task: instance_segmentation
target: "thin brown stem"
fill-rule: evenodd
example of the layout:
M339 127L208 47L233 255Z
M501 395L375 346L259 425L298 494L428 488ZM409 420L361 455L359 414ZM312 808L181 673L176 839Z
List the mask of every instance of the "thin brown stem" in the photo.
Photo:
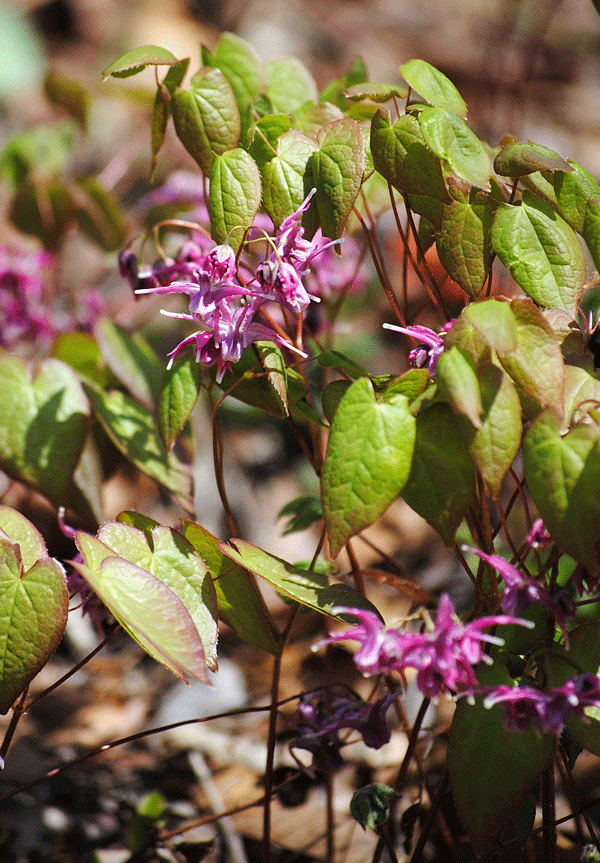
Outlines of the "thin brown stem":
M553 742L553 756L548 766L542 774L541 786L542 794L542 819L543 823L542 838L542 863L557 863L557 839L555 799L555 781L554 776L556 749L556 736Z
M18 702L13 708L13 713L0 748L0 771L4 768L6 756L18 724L25 711L23 706L28 692L28 685L23 692Z
M406 325L405 319L390 284L382 258L379 257L380 253L377 246L376 240L358 210L354 207L354 212L360 222L366 237L370 253L381 284L388 300L398 320L402 326Z
M423 827L410 859L409 863L418 863L432 828L449 781L447 766L446 767L438 785Z

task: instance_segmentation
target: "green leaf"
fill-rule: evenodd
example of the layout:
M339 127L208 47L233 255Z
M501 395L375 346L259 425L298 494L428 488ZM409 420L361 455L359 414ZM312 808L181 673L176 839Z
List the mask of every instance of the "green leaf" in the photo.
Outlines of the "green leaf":
M165 65L172 66L180 62L170 51L159 46L147 45L132 50L121 56L102 72L104 82L111 76L121 78L137 74L149 65Z
M368 827L376 833L390 816L390 801L401 796L399 792L388 786L379 783L375 783L363 787L354 793L350 802L350 814L364 829Z
M211 224L212 237L218 244L227 242L237 251L245 229L252 226L261 201L261 178L256 164L250 155L241 149L234 149L214 157L210 174L210 188L208 206Z
M346 89L355 85L368 81L368 71L364 59L357 55L346 74L331 81L324 87L319 96L320 100L332 103L342 109L346 108L347 104L347 100L343 94Z
M440 161L426 143L417 119L410 115L402 115L392 126L388 112L381 109L375 113L371 122L370 145L375 168L391 185L403 194L423 196L429 196L440 201L449 201ZM416 208L415 212L422 212Z
M263 187L263 202L265 209L277 228L284 219L298 209L306 197L304 178L308 161L318 148L317 144L304 134L296 130L291 130L281 135L277 142L277 155L266 163L262 169Z
M567 161L553 151L541 145L529 142L525 144L512 141L502 147L494 161L494 169L499 176L520 177L539 171L572 171L573 169Z
M471 299L475 299L480 295L488 275L492 260L491 230L496 204L490 196L483 192L474 189L470 192L460 187L459 183L450 179L447 186L453 203L443 206L441 222L436 238L436 247L440 261L450 278L462 287Z
M266 411L280 418L284 418L286 414L281 398L273 389L267 379L262 365L257 358L251 345L242 355L241 359L233 365L231 371L226 372L220 385L223 392L232 389L230 396L252 406ZM290 368L286 368L286 381L288 392L288 404L291 397L294 401L304 399L308 392L308 388L298 373Z
M20 694L45 664L58 646L66 626L69 600L64 570L58 561L46 557L36 562L28 569L24 569L19 546L15 544L6 546L0 556L0 713L5 714Z
M428 102L434 105L460 117L466 117L467 107L455 86L446 76L430 64L420 59L412 59L400 67L400 73L411 88L415 90Z
M118 449L144 473L154 479L177 496L182 505L189 509L190 478L187 468L179 462L173 453L167 453L159 431L151 414L130 397L119 391L105 392L95 385L86 383L84 388L95 412L103 427Z
M588 423L575 425L566 435L562 435L562 422L553 411L544 411L525 435L523 442L524 467L527 485L546 527L559 547L593 572L597 571L598 565L595 546L600 537L600 428L595 424Z
M277 143L280 136L289 131L291 126L291 118L283 113L261 117L254 126L252 142L248 151L262 172L266 164L277 155Z
M434 154L446 163L453 175L484 190L490 190L490 159L480 140L458 116L443 109L434 107L423 110L419 116L419 124L425 141Z
M278 513L277 518L279 519L289 516L291 517L282 535L284 536L297 532L305 530L323 517L322 507L320 499L313 495L302 495L285 505Z
M48 558L48 553L45 542L41 534L33 524L17 510L5 505L0 505L0 546L7 537L12 544L19 546L23 566L26 572L38 561L44 558Z
M318 91L313 77L301 61L293 57L281 57L268 62L262 67L267 80L266 94L270 100L276 113L290 114L295 111L306 102L315 103L318 98Z
M111 375L106 363L100 351L99 345L93 337L87 333L72 331L57 335L52 348L52 356L57 359L69 365L81 375L102 386L108 383Z
M178 435L182 430L196 403L201 387L201 368L191 356L180 356L175 361L172 367L167 371L164 379L158 404L158 418L161 435L167 449L171 449Z
M560 308L574 316L583 291L586 273L583 251L573 230L552 207L531 193L525 192L521 206L506 204L498 206L492 230L492 244L495 252L525 293L542 306Z
M5 472L14 478L38 489L57 507L67 504L73 473L83 447L89 423L90 409L76 373L67 365L55 359L48 359L41 364L37 375L33 378L24 362L15 356L0 355L0 386L3 396L0 400L0 465Z
M307 102L300 108L295 111L293 117L293 128L302 132L312 139L316 141L319 133L323 126L338 120L344 119L345 115L337 106L329 102L321 102L315 103Z
M600 408L600 381L596 373L591 374L583 368L577 366L565 365L565 427L589 419L589 412Z
M458 702L450 730L448 750L448 769L454 798L460 818L469 836L475 855L483 856L491 840L519 809L550 759L553 737L549 734L538 736L533 726L525 733L504 731L502 705L495 705L486 710L482 703L483 696L478 695L473 706L464 698ZM491 667L481 663L475 671L481 686L509 685L513 682L506 670L497 659Z
M189 66L189 58L186 58L170 68L157 90L154 102L151 125L151 150L152 160L150 173L152 177L156 168L158 155L163 145L168 121L172 112L171 107L172 97L181 84Z
M311 162L314 181L317 190L315 198L323 235L332 239L340 238L360 189L365 167L365 152L363 135L360 126L353 120L346 118L328 124L322 128L317 139L320 148L311 156Z
M237 565L228 557L224 555L219 541L205 529L192 521L182 520L181 533L193 546L200 555L209 569L215 588L220 618L234 631L241 640L259 647L276 656L280 656L283 644L272 623L267 609L254 577L246 568Z
M326 385L321 395L321 399L323 412L328 422L332 423L333 419L342 399L351 385L353 381L341 380L336 380Z
M467 417L472 425L477 429L482 427L481 415L483 410L478 379L473 366L471 358L456 347L450 347L439 356L436 368L435 380L441 397L448 402L454 411Z
M548 657L548 687L560 687L568 680L580 673L600 674L600 622L593 621L576 626L569 634L569 649L564 651L564 657L557 652L551 653ZM589 707L585 709L586 718L580 718L572 713L567 721L565 730L571 739L580 746L600 757L600 712L597 708Z
M413 459L408 479L401 494L408 505L426 520L440 535L447 545L451 545L456 531L473 497L475 486L475 470L457 426L456 417L446 404L434 404L419 413L416 419L416 433Z
M263 80L260 63L251 45L235 34L227 32L222 34L217 42L214 53L210 53L206 48L202 47L202 61L205 66L213 66L219 68L227 79L235 95L238 106L241 113L249 108L263 91L265 84Z
M375 521L402 490L409 474L415 438L415 421L409 410L407 397L401 394L377 398L369 378L360 378L352 384L341 400L332 422L322 475L322 499L331 555L335 558L348 539Z
M502 300L489 299L467 305L461 314L459 321L462 325L463 319L474 328L476 334L483 338L489 347L501 354L510 354L517 349L517 328L511 304ZM461 332L461 340L467 337L473 344L477 353L480 349L479 340L475 334L472 338L468 332ZM459 326L455 324L448 335L450 336L449 342L458 336ZM464 343L458 345L464 348ZM460 330L465 330L461 325Z
M77 569L122 626L138 644L154 658L183 680L190 677L207 682L205 653L202 640L191 614L184 603L168 585L150 572L120 557L108 546L93 536L77 531L75 540L84 562L73 561L72 565ZM182 553L180 560L174 560L177 566L187 559ZM178 572L175 579L184 577ZM210 577L203 582L210 583Z
M481 476L485 481L492 497L496 498L500 491L503 479L516 457L521 441L521 407L518 394L510 378L492 363L486 363L477 369L477 377L479 381L482 410L480 426L473 434L469 433L468 451Z
M575 162L569 161L571 172L556 172L553 177L554 189L558 206L563 217L574 230L581 234L585 241L597 269L600 269L600 187L592 175Z
M545 407L552 407L561 416L564 409L564 361L558 340L552 329L544 317L530 299L514 299L510 305L510 310L514 324L513 332L516 342L513 348L508 347L500 349L495 346L501 365L519 387L529 396Z
M192 619L202 643L206 665L212 670L216 670L217 620L217 605L213 582L205 563L185 537L174 529L160 525L144 530L140 530L128 524L117 522L105 522L97 533L97 539L109 547L121 558L150 573L168 587L181 600Z
M353 85L345 90L343 95L351 102L360 102L367 99L377 103L384 103L395 97L402 99L406 98L408 94L407 88L381 83L365 83L367 82Z
M241 125L240 114L234 94L227 79L219 69L211 68L203 68L191 79L191 90L177 90L174 94L172 104L173 119L178 137L205 174L210 174L212 161L215 154L220 156L237 147L240 137Z
M343 371L351 378L356 379L363 377L368 376L368 371L341 352L333 349L326 349L319 354L316 358L319 365L325 368L332 367Z
M165 370L152 348L139 333L131 334L124 328L105 317L99 319L94 328L94 334L103 356L113 373L145 407L152 409L160 396Z
M266 379L269 388L280 405L283 416L288 416L287 375L287 368L280 349L273 342L265 341L255 342L255 344Z
M348 585L330 580L325 574L296 567L243 540L231 540L231 546L221 542L221 551L240 566L263 578L284 596L321 613L334 616L338 619L347 621L355 619L341 613L332 615L332 610L337 606L342 606L368 610L380 616L376 608L364 597Z

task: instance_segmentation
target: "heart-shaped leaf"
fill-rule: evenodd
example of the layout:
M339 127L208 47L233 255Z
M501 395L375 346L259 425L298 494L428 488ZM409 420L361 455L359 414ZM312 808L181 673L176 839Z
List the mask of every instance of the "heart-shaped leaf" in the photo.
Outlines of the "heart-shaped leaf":
M495 252L524 292L543 307L564 309L574 317L583 291L586 273L583 249L574 231L560 216L553 207L527 191L521 205L502 204L497 210L492 230L492 244Z
M328 124L320 130L317 140L319 148L311 157L311 165L316 191L315 198L323 235L335 240L340 237L358 194L362 182L365 166L365 148L361 127L353 119L345 118Z
M281 135L277 142L277 155L266 162L262 171L263 183L263 205L277 228L287 216L298 210L305 198L304 177L308 161L318 148L316 142L297 130L291 130Z
M419 124L425 141L434 154L446 163L454 176L485 190L490 190L490 159L480 140L458 116L441 108L434 107L423 110L419 116Z
M5 714L20 694L45 664L57 647L65 630L68 610L68 594L64 570L58 561L48 558L39 560L25 572L19 545L7 545L0 555L0 713Z
M430 104L444 109L460 117L465 117L467 112L465 103L453 83L442 73L432 65L420 59L413 59L403 64L400 68L400 72L406 82Z
M41 364L37 375L33 380L25 363L15 356L3 355L0 359L0 389L3 394L0 404L0 465L11 477L37 488L57 506L66 505L73 473L83 447L89 422L89 405L75 372L67 365L56 359L48 359Z
M401 491L409 475L415 438L415 420L409 409L407 396L400 394L378 397L369 378L363 377L355 381L343 396L333 418L322 474L322 501L331 554L335 558L349 538L374 522Z
M558 171L569 172L573 170L569 163L553 151L541 145L529 142L525 144L512 141L503 146L494 161L494 169L499 176L519 177L539 171Z
M206 175L210 174L213 156L222 154L237 147L240 138L241 124L239 111L235 97L230 85L225 76L218 68L204 68L192 78L190 91L179 89L174 93L172 105L173 120L178 137Z
M236 251L241 242L244 230L252 225L261 201L261 180L257 165L248 153L239 148L230 150L222 155L215 155L210 174L210 188L208 206L211 224L212 237L218 243L228 242Z
M276 113L291 114L306 102L315 103L318 99L318 91L313 77L301 61L293 57L280 57L272 60L263 65L263 71L267 81L266 93Z
M0 505L0 530L10 539L11 543L19 546L22 561L25 571L29 570L37 561L48 557L46 545L42 536L35 526L24 516L16 510L6 505Z
M600 428L594 423L579 423L563 436L561 419L553 412L548 410L542 413L526 434L523 441L524 468L527 485L546 527L559 547L584 565L593 573L597 570L598 564L595 546L600 537Z
M417 415L414 452L409 476L401 495L409 506L430 523L438 532L447 545L451 545L456 531L474 494L475 484L475 470L457 425L455 416L447 404L434 404Z
M482 704L483 696L475 696L475 705L464 699L459 700L451 725L448 750L448 769L454 798L460 818L470 838L475 854L482 856L491 840L516 812L535 784L551 755L553 737L549 734L538 736L533 727L524 733L506 731L503 726L503 712L500 704L487 709ZM477 678L483 687L513 683L505 667L497 659L492 666L481 664L476 669Z
M119 556L113 549L93 536L79 531L74 537L84 562L73 561L73 565L81 574L121 625L144 650L184 681L189 676L207 683L206 667L207 663L202 636L184 600L178 596L174 589L149 571ZM185 554L175 554L172 559L177 569L174 578L177 587L185 577L183 573L188 567L189 560ZM201 576L200 594L190 583L184 588L185 600L191 600L195 609L202 594L202 588L212 580ZM144 548L140 542L140 551L147 559L153 555L148 545ZM214 663L214 650L216 639L208 638ZM137 548L134 543L133 551L135 556ZM113 524L109 523L109 536Z

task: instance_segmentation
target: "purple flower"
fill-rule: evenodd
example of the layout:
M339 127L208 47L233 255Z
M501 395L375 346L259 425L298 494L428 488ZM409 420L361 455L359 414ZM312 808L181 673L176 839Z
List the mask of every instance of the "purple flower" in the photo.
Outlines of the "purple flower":
M387 711L397 696L393 694L371 703L366 703L359 700L341 696L336 697L328 706L324 701L315 698L301 701L292 720L292 726L296 734L289 742L290 751L301 749L308 751L313 755L312 769L323 772L339 768L342 763L340 752L343 743L338 736L341 729L356 729L362 736L365 744L371 748L379 749L390 740L390 730L386 720Z
M311 199L317 190L313 188L300 207L293 213L284 219L279 229L272 239L273 251L269 258L260 264L257 269L257 279L260 291L265 299L275 300L295 313L301 313L307 308L311 300L319 301L317 297L309 295L301 279L308 273L311 260L339 241L323 241L322 236L309 241L304 238L304 229L301 224L302 214L309 208Z
M533 523L531 529L526 538L526 542L534 549L545 548L552 544L552 539L545 527L541 518L537 518Z
M505 584L501 606L506 613L519 614L536 601L542 602L550 610L568 644L568 632L565 619L574 616L576 608L571 598L566 591L560 590L552 594L535 578L524 576L519 569L498 555L485 553L477 549L464 545L462 549L476 555L489 564L499 572Z
M533 720L542 733L561 733L570 715L573 714L586 719L585 708L592 706L600 709L600 680L596 674L583 673L566 682L563 686L544 691L525 686L509 686L487 687L483 704L487 708L499 703L504 705L504 726L506 730L526 732Z
M375 614L365 610L338 607L332 612L350 614L359 620L358 624L346 632L332 634L323 644L347 640L359 641L361 646L353 658L363 674L368 675L397 671L404 681L407 667L417 670L416 682L420 692L433 699L441 694L465 690L470 691L478 684L472 668L482 660L486 661L483 644L503 644L503 640L482 631L488 627L514 622L531 628L530 623L512 616L498 615L481 618L468 624L462 624L457 617L449 596L445 593L441 598L435 624L423 632L411 632L405 629L387 628Z
M421 343L409 352L408 358L411 365L416 368L421 368L427 363L430 376L434 377L438 359L444 348L444 341L443 336L448 332L454 321L450 321L445 325L439 334L427 327L419 325L404 327L386 323L382 324L384 328L405 334Z

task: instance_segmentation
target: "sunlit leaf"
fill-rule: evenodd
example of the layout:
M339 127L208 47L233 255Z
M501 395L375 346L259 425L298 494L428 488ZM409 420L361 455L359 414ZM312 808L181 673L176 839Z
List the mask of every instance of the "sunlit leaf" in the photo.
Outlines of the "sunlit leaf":
M467 112L466 105L453 83L442 73L430 64L420 59L414 59L404 63L399 69L405 81L427 101L433 105L444 109L460 117L465 117Z
M169 51L161 47L152 45L147 45L129 51L120 57L102 72L104 81L111 76L119 78L124 78L138 73L150 65L164 65L173 66L180 61Z

